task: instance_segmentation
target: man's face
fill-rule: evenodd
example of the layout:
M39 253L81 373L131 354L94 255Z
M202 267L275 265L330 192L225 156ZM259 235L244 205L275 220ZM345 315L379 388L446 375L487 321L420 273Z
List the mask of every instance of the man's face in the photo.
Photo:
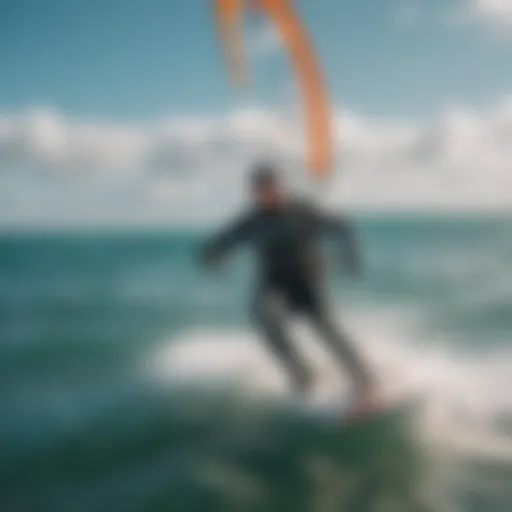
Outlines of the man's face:
M270 180L257 184L254 188L254 198L257 205L261 208L267 209L268 208L274 208L278 206L283 202L284 192L282 185L278 182L274 180Z

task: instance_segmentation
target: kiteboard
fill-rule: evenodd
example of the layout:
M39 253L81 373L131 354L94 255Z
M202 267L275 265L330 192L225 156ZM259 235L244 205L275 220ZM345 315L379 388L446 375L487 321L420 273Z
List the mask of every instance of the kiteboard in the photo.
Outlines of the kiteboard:
M421 397L416 395L406 397L382 398L370 407L367 407L363 410L357 410L357 404L352 400L348 398L334 399L318 402L309 402L302 400L293 400L294 407L298 413L314 421L330 424L348 426L397 419L406 416L421 404Z

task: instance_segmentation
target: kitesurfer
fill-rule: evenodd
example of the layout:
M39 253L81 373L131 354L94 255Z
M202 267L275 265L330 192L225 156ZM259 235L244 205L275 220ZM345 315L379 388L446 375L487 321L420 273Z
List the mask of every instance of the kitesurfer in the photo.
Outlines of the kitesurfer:
M349 373L355 392L357 410L364 410L373 405L375 397L375 384L372 375L347 337L332 320L323 288L323 268L320 251L320 242L323 234L330 234L342 242L344 264L355 277L361 272L361 260L355 235L348 220L329 214L313 204L302 200L287 191L277 170L270 164L259 164L251 173L250 186L254 201L247 211L209 241L203 251L202 260L208 266L215 265L229 252L242 244L247 244L253 247L258 258L259 274L252 310L253 319L269 348L287 371L295 391L303 395L311 391L315 380L313 373L288 336L285 329L285 320L292 314L302 315L309 320L326 343L340 366Z

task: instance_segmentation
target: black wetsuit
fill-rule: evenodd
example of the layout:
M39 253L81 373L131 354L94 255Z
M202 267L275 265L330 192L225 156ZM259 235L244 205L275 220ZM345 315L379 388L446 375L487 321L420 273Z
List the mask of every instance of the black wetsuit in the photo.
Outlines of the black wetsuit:
M345 255L356 265L358 260L357 245L349 224L345 220L325 214L310 204L299 201L289 201L274 210L255 209L245 214L207 244L204 255L207 261L216 260L241 244L251 244L257 252L260 274L254 300L253 315L257 325L262 331L271 349L289 371L295 385L299 388L307 384L310 374L308 368L288 338L284 329L284 319L288 312L300 312L309 318L337 357L337 361L348 369L356 386L360 388L370 385L369 374L346 338L336 327L329 316L322 291L320 246L321 236L330 232L344 242Z

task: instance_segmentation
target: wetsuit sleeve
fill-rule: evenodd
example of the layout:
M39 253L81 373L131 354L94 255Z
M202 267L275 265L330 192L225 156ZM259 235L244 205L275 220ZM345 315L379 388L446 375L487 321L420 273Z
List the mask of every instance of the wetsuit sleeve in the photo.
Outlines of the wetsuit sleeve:
M210 240L206 244L202 252L202 260L206 263L214 262L220 260L239 245L250 240L253 230L255 216L252 214L247 214L234 221Z
M359 272L362 266L361 247L356 231L352 222L348 217L335 215L311 206L311 212L317 228L331 236L340 244L340 248L345 265L353 272Z

